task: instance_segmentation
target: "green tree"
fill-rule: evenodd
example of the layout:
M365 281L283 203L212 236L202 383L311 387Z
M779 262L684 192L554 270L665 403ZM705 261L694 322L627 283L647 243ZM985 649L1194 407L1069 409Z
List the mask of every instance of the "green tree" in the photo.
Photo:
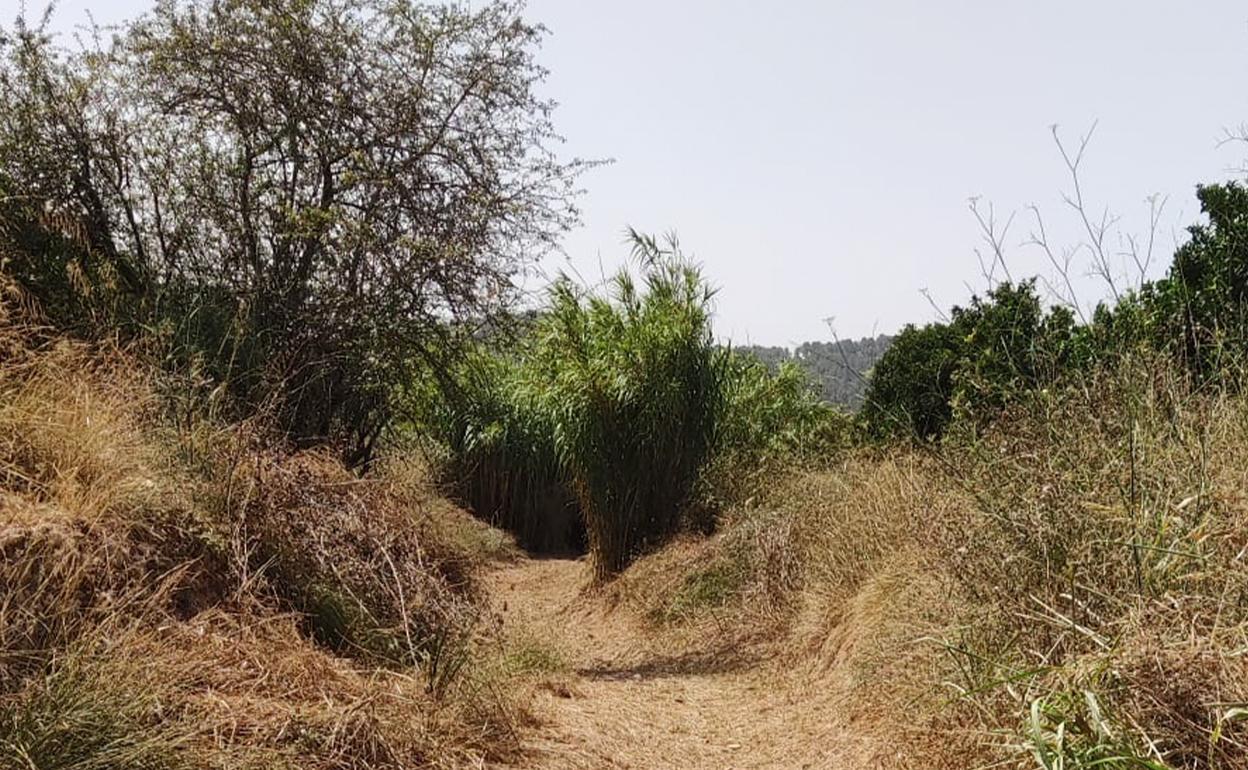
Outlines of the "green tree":
M575 220L573 180L582 164L558 161L550 104L536 93L545 73L533 57L544 31L520 18L519 3L424 5L406 0L159 0L152 12L126 27L110 44L73 52L58 49L41 26L19 21L0 43L0 177L30 212L72 219L94 261L110 266L129 307L145 326L171 325L173 336L205 360L208 370L247 402L275 401L282 426L297 442L341 441L355 460L365 459L394 410L393 389L443 349L449 321L488 317L515 296L513 277Z
M862 416L869 432L876 437L910 437L927 440L941 435L955 415L982 422L1017 396L1055 381L1071 363L1076 325L1071 311L1062 307L1044 310L1032 280L1016 283L1004 282L992 288L984 297L974 296L966 307L954 307L947 322L918 327L909 325L898 335L873 371Z
M1225 356L1241 359L1248 341L1248 188L1236 182L1198 187L1197 195L1208 222L1189 227L1189 239L1176 251L1172 265L1165 278L1145 287L1140 298L1146 309L1149 334L1155 346L1171 349L1182 357L1192 371L1201 375L1216 373L1226 363Z
M1075 322L1073 314L1067 307L1056 307L1046 312L1036 292L1034 279L1013 284L1008 282L997 285L983 298L975 296L967 307L955 307L952 312L952 326L963 335L960 356L954 381L955 408L974 416L986 418L1019 394L1042 386L1055 380L1064 369L1068 358Z
M953 379L962 354L963 340L956 327L946 323L932 323L921 327L907 325L893 340L888 350L874 368L861 414L869 433L876 438L897 437L934 438L942 433L952 417Z

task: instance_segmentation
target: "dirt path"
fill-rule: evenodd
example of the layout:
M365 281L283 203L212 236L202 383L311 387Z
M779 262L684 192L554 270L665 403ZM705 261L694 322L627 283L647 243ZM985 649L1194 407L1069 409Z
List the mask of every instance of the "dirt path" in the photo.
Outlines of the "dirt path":
M758 768L845 768L862 766L847 760L857 753L845 725L837 724L835 703L824 693L762 660L726 648L709 654L682 654L677 645L652 635L625 611L605 609L602 602L581 595L588 579L585 562L566 560L527 560L495 571L489 580L504 624L520 634L528 634L552 645L573 669L567 684L541 691L535 710L542 724L529 742L533 751L524 766L546 768L680 768L716 770Z

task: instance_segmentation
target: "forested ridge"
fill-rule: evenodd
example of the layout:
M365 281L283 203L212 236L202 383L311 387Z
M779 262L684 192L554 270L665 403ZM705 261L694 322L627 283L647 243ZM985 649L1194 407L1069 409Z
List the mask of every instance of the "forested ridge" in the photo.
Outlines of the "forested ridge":
M885 334L854 340L818 341L805 342L794 348L776 346L744 345L736 346L739 351L754 355L772 369L787 361L794 362L817 383L822 400L854 411L861 407L871 370L884 354L893 337Z

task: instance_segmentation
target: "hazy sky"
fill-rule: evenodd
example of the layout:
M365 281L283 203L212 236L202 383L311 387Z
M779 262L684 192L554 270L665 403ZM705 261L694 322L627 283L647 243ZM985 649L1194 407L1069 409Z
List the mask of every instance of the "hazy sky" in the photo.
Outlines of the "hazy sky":
M832 315L838 335L853 338L935 316L921 289L944 307L983 287L974 250L981 242L967 198L994 202L999 220L1019 212L1006 241L1013 275L1052 274L1041 252L1021 245L1033 227L1024 207L1034 203L1045 212L1051 241L1074 245L1080 235L1060 196L1069 181L1048 129L1056 123L1071 144L1099 120L1083 169L1086 195L1097 215L1107 204L1128 233L1146 234L1149 194L1168 195L1154 274L1165 267L1175 239L1197 214L1194 185L1233 177L1248 158L1248 144L1219 144L1226 130L1248 123L1248 7L1240 0L1111 0L850 2L699 0L530 0L528 14L551 29L540 58L551 71L546 92L562 104L555 117L570 154L616 161L585 176L584 226L565 241L573 266L588 279L611 270L628 254L621 237L626 224L656 233L674 230L719 286L719 332L736 341L786 345L830 336L822 320ZM135 14L147 5L139 0L62 0L59 27L91 9L103 23ZM1081 293L1089 303L1102 292L1092 279L1081 279Z

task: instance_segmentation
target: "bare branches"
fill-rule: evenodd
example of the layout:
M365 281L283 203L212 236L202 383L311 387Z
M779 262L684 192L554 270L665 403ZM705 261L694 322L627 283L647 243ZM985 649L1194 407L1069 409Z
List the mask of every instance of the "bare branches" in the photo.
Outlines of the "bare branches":
M1041 249L1063 283L1063 287L1059 289L1047 279L1043 279L1047 288L1060 302L1074 310L1082 322L1086 323L1086 318L1071 278L1071 269L1072 261L1077 249L1063 249L1059 257L1050 245L1043 218L1039 208L1033 204L1028 207L1036 220L1036 229L1032 231L1026 243Z
M1158 225L1169 198L1156 194L1148 196L1145 201L1149 206L1149 222L1146 242L1142 255L1140 248L1139 240L1134 234L1128 233L1122 237L1126 245L1121 256L1129 256L1136 268L1137 272L1136 285L1141 285L1146 281L1152 262Z
M939 319L943 322L947 323L951 320L948 315L940 305L934 299L931 294L930 289L924 288L918 292L923 296L934 311Z
M1086 260L1086 275L1096 278L1108 288L1110 299L1116 303L1129 291L1136 289L1148 280L1157 247L1157 234L1168 199L1154 194L1146 199L1149 209L1146 233L1142 237L1123 231L1121 219L1106 207L1094 215L1085 193L1082 171L1089 145L1097 127L1095 122L1073 148L1064 142L1055 124L1050 130L1070 181L1070 189L1061 193L1061 200L1074 216L1078 234L1075 244L1063 246L1053 243L1048 223L1039 206L1032 204L1025 208L1031 214L1032 226L1021 246L1038 248L1054 272L1054 277L1040 277L1055 302L1070 308L1084 324L1088 321L1087 307L1077 291L1076 268ZM998 267L1010 278L1006 263L1004 245L1013 215L1000 227L991 206L984 212L977 198L972 198L970 206L991 259L979 249L975 250L982 273L991 286L995 281Z
M992 259L986 264L982 251L978 248L974 250L980 265L981 273L987 282L989 290L996 283L995 275L998 265L1009 281L1013 281L1005 258L1004 241L1016 215L1012 211L1004 224L998 229L994 205L989 201L986 215L980 210L978 197L971 197L969 201L969 207L979 226L982 238L989 250Z
M1107 207L1095 222L1089 215L1083 192L1080 169L1086 150L1097 126L1095 121L1088 132L1081 137L1077 151L1072 156L1061 139L1057 125L1050 126L1051 132L1071 178L1072 193L1063 193L1063 200L1078 216L1088 240L1084 244L1091 257L1091 269L1093 274L1101 278L1107 285L1116 303L1121 296L1105 246L1105 239L1111 228L1118 223L1118 218L1110 215Z

